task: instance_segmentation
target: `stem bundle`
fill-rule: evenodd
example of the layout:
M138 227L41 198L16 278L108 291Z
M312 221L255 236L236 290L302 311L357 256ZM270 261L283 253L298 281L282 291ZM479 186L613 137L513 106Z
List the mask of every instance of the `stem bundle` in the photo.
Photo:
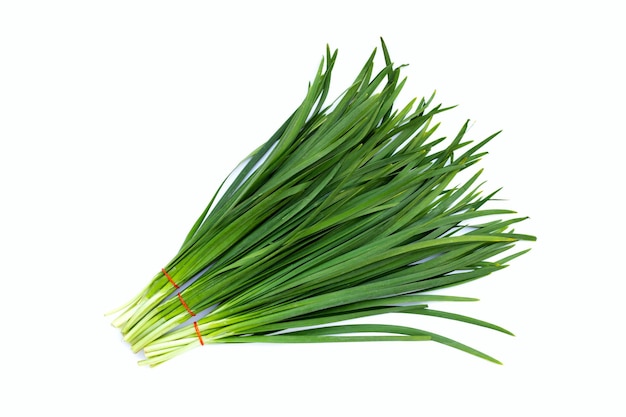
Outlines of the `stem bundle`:
M509 228L525 218L510 216L514 211L483 207L495 194L482 195L478 182L480 171L460 185L450 185L460 172L475 164L485 153L482 149L497 133L475 144L464 139L467 122L454 139L433 138L437 125L433 125L433 117L447 108L430 106L433 98L414 100L399 110L393 104L406 81L392 63L383 41L385 67L374 75L374 51L353 83L332 105L325 105L337 53L328 50L301 105L266 143L252 153L220 188L226 188L219 198L214 197L189 232L177 254L132 301L122 308L114 322L136 353L142 349L147 357L139 363L154 366L203 343L299 343L361 341L434 340L497 363L494 358L445 337L410 327L373 324L336 324L347 320L389 313L426 315L467 322L507 333L505 329L483 321L428 308L427 301L469 301L474 299L425 293L477 279L503 268L523 251L496 259L520 240L535 240L532 236L515 233Z

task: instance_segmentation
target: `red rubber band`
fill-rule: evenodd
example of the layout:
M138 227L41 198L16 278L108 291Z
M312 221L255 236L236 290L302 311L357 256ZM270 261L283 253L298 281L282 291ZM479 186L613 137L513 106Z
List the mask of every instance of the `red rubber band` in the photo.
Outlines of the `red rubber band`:
M172 285L177 289L179 289L179 286L175 283L171 277L163 267L162 272L167 278Z
M195 313L191 310L182 297L180 293L177 294L180 301L187 311L191 316L195 316Z
M194 327L199 340L201 345L204 345L203 339L198 326L196 321L195 323L194 321Z

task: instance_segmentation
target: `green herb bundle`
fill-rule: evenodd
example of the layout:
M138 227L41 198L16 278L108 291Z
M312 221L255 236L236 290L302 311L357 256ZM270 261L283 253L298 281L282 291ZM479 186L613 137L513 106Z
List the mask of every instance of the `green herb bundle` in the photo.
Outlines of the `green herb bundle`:
M447 108L431 105L433 98L412 101L400 109L393 105L404 84L399 68L393 65L383 41L385 68L374 73L374 51L353 83L333 104L325 104L337 53L328 50L301 105L266 143L249 155L220 188L191 229L177 254L131 302L117 310L119 316L113 321L135 352L143 351L146 357L139 364L155 366L201 344L261 342L290 343L433 340L497 363L496 359L451 339L416 328L391 325L341 323L354 319L390 313L434 316L473 324L508 333L505 329L481 320L429 308L428 302L475 300L427 292L476 280L502 268L525 251L504 255L519 240L535 240L532 236L514 233L510 226L523 220L508 210L484 207L496 193L482 195L478 181L480 170L460 185L453 182L459 173L475 164L485 153L482 149L496 134L476 143L464 139L467 123L454 139L434 138L433 118Z

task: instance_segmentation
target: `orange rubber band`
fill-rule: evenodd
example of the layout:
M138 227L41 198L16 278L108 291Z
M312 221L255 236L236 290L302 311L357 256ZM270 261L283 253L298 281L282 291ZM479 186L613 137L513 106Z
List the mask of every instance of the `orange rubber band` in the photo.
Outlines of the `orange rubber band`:
M196 321L195 323L194 321L194 327L199 340L201 345L203 346L204 344L203 339L198 326Z
M182 297L180 293L177 294L180 301L187 311L191 316L195 316L195 314L189 307Z
M180 293L176 293L181 303L189 314L192 316L195 316L195 314L189 307L182 297ZM166 277L171 284L177 289L181 288L175 283L171 277L163 267L162 272ZM198 326L196 321L194 324L195 331L202 346L204 345L204 342Z
M167 278L172 285L177 289L179 289L179 286L175 283L171 277L164 268L162 268L162 272Z

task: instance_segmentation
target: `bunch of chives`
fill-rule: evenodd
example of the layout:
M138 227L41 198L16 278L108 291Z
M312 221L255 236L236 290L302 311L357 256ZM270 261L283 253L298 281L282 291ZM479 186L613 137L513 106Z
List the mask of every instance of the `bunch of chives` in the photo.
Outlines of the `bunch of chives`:
M497 363L495 358L441 335L411 327L375 324L344 324L349 320L390 313L425 315L465 322L509 333L501 327L480 320L429 308L429 301L475 301L467 298L427 293L477 279L503 268L523 251L504 254L520 240L534 240L533 236L515 233L511 227L525 218L513 216L513 211L485 207L496 193L481 194L480 170L460 185L453 182L460 172L475 164L485 153L482 149L497 133L477 143L465 139L467 122L453 139L435 138L434 116L448 109L431 105L433 98L412 101L400 109L393 105L405 82L392 62L383 41L385 67L375 74L373 52L350 87L332 105L325 104L337 53L328 49L301 105L267 142L250 154L213 197L184 240L180 250L136 297L115 312L120 313L113 322L136 353L143 350L145 357L139 364L155 366L199 345L211 343L293 343L433 340Z

